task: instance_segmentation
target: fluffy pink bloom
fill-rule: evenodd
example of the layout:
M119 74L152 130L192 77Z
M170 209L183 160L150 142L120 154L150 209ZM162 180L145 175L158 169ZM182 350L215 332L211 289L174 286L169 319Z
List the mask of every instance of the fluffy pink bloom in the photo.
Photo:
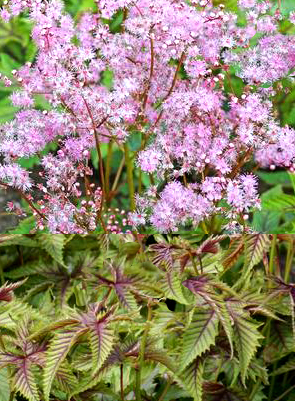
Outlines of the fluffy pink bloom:
M113 141L120 148L135 129L142 134L143 141L133 158L144 173L154 174L155 182L140 196L136 196L138 211L130 216L130 220L135 226L151 224L159 232L175 231L182 226L196 226L202 220L215 213L222 213L234 222L241 214L259 206L256 179L251 175L240 174L236 168L243 156L247 160L252 156L262 167L277 166L292 168L295 158L294 130L289 127L280 127L271 98L276 93L278 80L289 77L295 66L295 36L280 33L278 16L270 12L271 3L267 1L239 0L238 5L244 9L246 20L245 27L240 25L236 15L220 7L214 7L212 1L137 0L96 0L99 12L84 13L76 23L65 11L61 0L11 0L2 7L1 15L4 21L27 10L33 24L32 37L39 49L33 64L27 63L10 77L0 76L5 86L18 85L20 89L11 95L12 104L23 109L16 113L14 120L1 125L0 152L3 163L0 167L0 180L19 189L26 190L33 186L28 173L18 167L17 158L38 155L41 167L39 189L44 195L39 205L44 215L48 217L48 227L52 233L86 232L95 230L99 219L101 196L88 182L92 175L90 156L97 143ZM121 31L113 34L105 19L110 19L120 9L125 9L125 17ZM228 79L233 67L243 83L243 92L236 97ZM35 108L35 95L44 95L48 110L41 111ZM85 183L87 195L91 200L82 205L81 181ZM42 157L41 152L51 146L53 141L58 148ZM227 207L222 209L218 206L221 199L227 199ZM107 73L111 77L106 88L104 78ZM106 224L113 233L115 223ZM294 17L292 12L289 18L293 22ZM40 227L46 224L40 219ZM229 227L236 226L230 220Z

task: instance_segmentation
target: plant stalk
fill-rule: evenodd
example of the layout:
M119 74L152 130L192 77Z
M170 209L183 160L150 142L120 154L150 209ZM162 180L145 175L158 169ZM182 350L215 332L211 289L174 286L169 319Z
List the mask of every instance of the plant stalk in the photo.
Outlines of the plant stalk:
M147 306L148 308L148 312L147 319L140 347L138 359L138 365L136 371L136 387L135 389L136 401L141 401L141 371L143 367L144 363L144 357L148 333L152 316L152 309L149 301Z
M130 203L130 207L131 211L135 211L135 192L134 188L133 169L133 164L130 155L130 153L128 145L125 142L124 146L125 156L125 160L127 171L127 179L129 191Z
M106 161L105 176L105 183L106 201L107 205L109 205L110 201L110 176L111 170L112 152L113 143L111 140L108 144L108 148Z
M285 266L285 270L284 279L285 283L289 282L293 259L294 253L293 241L289 241L288 245L286 262Z
M270 258L269 265L269 271L270 275L273 275L274 273L274 264L275 254L277 238L277 234L273 234L273 236L271 246Z
M120 387L121 397L121 401L124 401L124 389L123 378L124 380L123 373L123 364L121 364L120 367Z

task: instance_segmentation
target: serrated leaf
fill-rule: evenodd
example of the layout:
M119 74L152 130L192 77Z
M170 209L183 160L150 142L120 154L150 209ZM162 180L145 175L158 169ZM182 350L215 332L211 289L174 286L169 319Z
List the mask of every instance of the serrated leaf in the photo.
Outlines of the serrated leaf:
M4 301L8 302L12 301L13 297L13 291L19 287L25 282L28 280L26 279L23 280L15 283L9 283L11 284L6 283L2 286L0 288L0 301Z
M95 375L101 367L104 362L110 353L112 349L114 341L114 333L110 328L106 327L104 323L100 323L98 322L95 326L90 328L89 333L89 338L91 349L92 357L93 375Z
M55 260L62 265L64 265L63 256L63 249L65 244L66 238L63 234L57 234L53 235L47 234L42 234L38 236L38 239L43 249L45 249L50 256Z
M189 364L197 357L202 355L201 354L205 351L209 349L211 345L215 344L215 338L218 333L218 317L213 309L201 309L197 308L194 312L191 322L189 326L184 333L183 338L183 344L181 362L182 369Z
M5 277L14 280L18 279L32 275L38 274L38 268L41 262L37 261L32 261L34 262L27 263L20 267L7 272L4 272Z
M41 338L47 334L55 331L64 327L71 325L75 325L79 322L78 321L74 319L65 319L57 322L53 322L38 330L36 330L33 334L28 337L29 340L37 340L35 339Z
M158 362L165 366L171 371L175 373L177 370L177 368L174 363L170 356L168 356L166 350L162 350L150 348L149 348L145 350L144 358L147 360Z
M248 235L246 236L245 245L245 268L250 269L261 261L263 257L263 253L268 251L271 242L268 234L256 234L252 235Z
M288 361L273 372L272 371L271 376L273 376L283 374L287 372L295 370L295 359L288 360Z
M291 195L288 195L283 193L283 194L277 196L272 198L266 199L262 201L262 207L269 210L276 211L284 212L289 211L295 211L295 196Z
M167 298L173 299L182 304L187 304L189 303L185 296L184 297L181 281L177 273L171 270L165 273L165 278L163 282L163 290Z
M189 392L194 399L194 401L202 401L203 387L202 389L203 380L203 376L204 368L202 358L198 357L186 368L185 372L182 373L181 377L183 381L183 385Z
M280 322L274 321L271 327L271 333L270 338L268 343L263 350L263 357L266 362L271 363L291 353L295 352L295 346L294 342L293 331L291 325L285 322Z
M270 185L282 184L283 185L290 185L290 180L287 172L285 171L273 171L269 172L263 171L262 170L257 172L257 175L265 182Z
M8 234L6 235L1 235L0 238L0 247L3 246L20 245L30 247L38 247L38 243L36 241L21 234Z
M184 281L183 284L198 297L199 297L209 305L214 310L220 321L223 327L229 342L231 350L231 358L233 355L233 341L232 339L233 335L229 313L223 300L215 291L214 286L216 283L211 279L209 275L204 274L189 279Z
M121 285L120 283L116 283L114 287L119 301L123 308L134 311L138 309L138 306L135 299L133 295L129 290L127 286Z
M65 364L59 368L55 376L55 382L61 390L68 394L72 391L76 384L77 380L76 376L72 373L70 366L66 364Z
M74 329L70 329L57 334L52 341L46 355L46 364L44 369L43 382L43 388L45 400L49 401L49 395L53 380L59 368L66 357L71 348L85 331L85 329L79 330L76 328Z
M17 371L14 377L14 381L13 386L16 391L18 391L26 398L30 401L38 401L40 400L39 396L36 382L33 373L31 369L31 363L25 358L19 366Z
M264 338L258 330L260 324L251 319L249 315L242 307L240 302L232 301L228 301L227 306L231 317L234 323L234 342L236 345L239 357L241 374L242 381L244 384L247 376L247 370L249 366L251 361L254 356L259 345L259 340Z
M0 370L0 390L1 388L0 395L0 401L9 401L10 397L10 389L9 385L7 368Z
M242 253L244 249L244 243L241 236L236 237L232 238L228 249L224 255L222 262L222 266L223 265L225 269L227 269L231 267L235 264L239 257Z

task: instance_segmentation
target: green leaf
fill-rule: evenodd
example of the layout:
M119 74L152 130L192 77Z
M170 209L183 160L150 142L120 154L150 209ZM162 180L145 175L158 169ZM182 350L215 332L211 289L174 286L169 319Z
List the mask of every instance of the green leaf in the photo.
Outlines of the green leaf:
M19 224L15 229L9 230L9 233L14 234L29 234L31 230L35 228L35 224L36 222L34 216L31 216L22 220L21 220Z
M63 250L65 243L66 237L62 234L51 235L49 234L41 234L37 237L43 249L46 250L49 255L55 260L59 263L64 266L63 255Z
M10 389L9 385L7 368L5 368L0 370L0 390L1 388L0 395L0 401L9 401L10 397Z
M294 194L295 194L295 175L294 173L290 173L289 171L288 176L289 174L289 178L291 181L292 185Z
M189 326L185 331L183 337L183 345L181 357L181 363L182 369L189 364L197 357L210 348L215 342L215 338L218 333L218 317L213 309L203 309L197 308L194 312L191 322Z
M11 102L9 97L5 96L0 102L1 115L0 116L0 123L4 123L14 118L15 114L19 109L18 107L13 106Z
M20 245L30 247L38 247L38 243L36 241L21 234L9 234L5 235L5 234L0 236L0 247L3 246Z
M271 333L269 341L266 345L263 351L263 356L265 361L269 363L273 363L275 361L280 359L287 355L295 352L295 346L292 325L285 322L274 322L271 326Z
M189 303L184 294L183 293L183 287L181 283L181 281L177 273L173 271L170 271L165 273L165 279L163 282L163 290L167 298L173 299L182 304L187 304Z
M89 338L91 349L92 355L93 375L95 375L101 367L104 362L112 349L114 341L114 335L113 331L102 323L98 323L95 327L91 327L89 331Z
M136 255L140 248L140 244L137 242L125 242L121 247L121 252L123 255L125 254L129 256Z
M247 371L249 367L251 361L254 356L259 345L259 340L264 338L257 329L261 325L249 317L249 315L241 306L240 302L232 300L226 303L231 317L234 323L234 342L236 346L238 352L240 365L241 377L244 385L247 375Z
M270 172L262 171L258 171L257 174L263 181L270 185L282 184L283 185L290 186L290 179L288 173L284 171L278 171Z
M77 381L76 377L72 372L70 367L69 364L63 364L58 370L55 376L55 380L54 383L56 383L61 390L68 394L70 393L75 386Z
M203 376L204 368L202 358L198 357L186 368L185 372L182 373L181 378L183 382L179 384L184 386L189 392L194 399L194 401L202 401L203 388L202 390Z
M271 374L272 376L284 374L284 373L295 370L295 360L294 358L289 360L288 361L277 369Z
M15 60L7 54L5 53L0 53L0 71L6 75L10 78L13 77L12 70L20 68L20 63Z
M255 234L251 235L245 235L245 256L243 274L244 279L247 276L251 269L261 261L264 253L268 251L271 243L270 239L268 234Z
M49 401L50 390L52 385L53 380L62 363L65 359L72 346L74 345L82 334L84 334L85 330L79 330L76 328L72 328L57 334L55 336L52 341L46 354L46 364L44 369L43 382L43 388L45 400Z
M276 233L279 226L281 215L280 211L275 211L264 210L260 211L255 211L253 215L253 219L251 225L256 232L263 233Z
M31 368L31 363L27 359L23 359L23 360L16 373L14 377L14 381L13 385L14 389L18 391L26 398L30 401L38 401L40 400L39 396L36 382Z
M273 197L266 199L262 199L262 208L270 210L283 212L288 210L289 211L295 211L295 196L291 195L283 194Z
M144 359L149 360L160 363L170 370L170 371L174 373L177 371L177 367L175 366L174 362L169 355L168 356L166 350L154 349L151 347L147 347L149 348L145 350Z

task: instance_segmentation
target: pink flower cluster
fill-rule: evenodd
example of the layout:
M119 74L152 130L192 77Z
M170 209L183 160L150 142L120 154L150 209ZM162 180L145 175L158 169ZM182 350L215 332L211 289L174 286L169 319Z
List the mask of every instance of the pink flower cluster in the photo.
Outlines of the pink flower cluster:
M223 6L214 7L211 1L152 0L96 0L98 13L84 13L76 24L63 10L63 3L58 0L6 0L0 14L5 21L27 9L34 24L32 36L39 49L36 61L13 72L13 83L21 88L11 96L12 103L20 108L13 121L1 126L0 152L5 160L0 169L0 179L7 184L26 191L34 187L27 172L16 165L17 158L37 154L52 141L58 142L58 151L43 157L41 161L43 183L38 186L45 195L40 204L39 226L47 225L52 233L93 231L100 224L104 198L104 187L99 194L89 189L88 182L93 173L89 165L90 150L104 142L113 141L121 148L134 128L142 134L142 146L136 157L138 169L154 176L156 184L147 189L144 195L137 195L137 210L130 215L130 222L136 226L152 224L158 232L175 231L183 225L195 226L214 213L223 213L231 220L239 220L242 228L241 217L260 204L255 176L243 172L244 165L253 158L261 167L278 166L292 169L295 158L295 131L289 127L281 127L275 117L272 98L276 93L275 83L282 78L288 78L295 65L295 36L278 33L280 15L271 13L271 3L267 1L240 0L239 5L244 11L247 22L245 27L238 23L236 14L224 10ZM112 17L120 9L124 9L124 19L120 33L112 33L103 19ZM245 82L241 96L236 95L231 82L230 66L234 67L237 75ZM35 94L42 94L50 105L51 111L40 111L34 108ZM105 69L113 72L113 85L111 90L107 89L100 80ZM81 207L81 179L92 203ZM228 204L221 207L219 203L222 198ZM290 13L290 21L294 23L294 13Z

